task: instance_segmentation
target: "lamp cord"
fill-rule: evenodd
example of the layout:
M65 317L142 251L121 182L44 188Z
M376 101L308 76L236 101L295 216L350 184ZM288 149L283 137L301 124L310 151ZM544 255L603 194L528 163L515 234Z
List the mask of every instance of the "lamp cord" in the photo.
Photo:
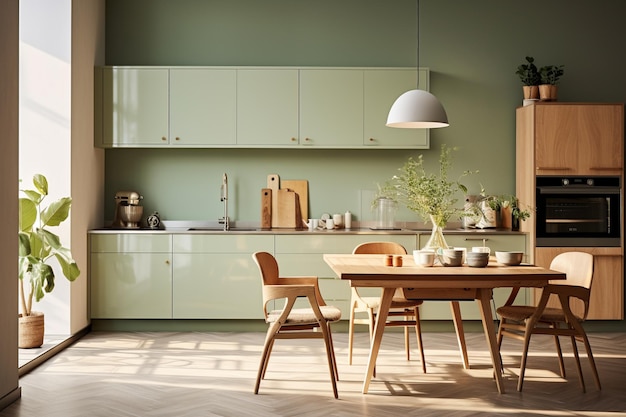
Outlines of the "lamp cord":
M420 2L421 1L417 0L416 15L416 46L417 72L416 77L417 75L417 88L419 91L419 83L420 79L419 72L420 57L419 56L420 52L419 50L420 24L420 15L419 17Z

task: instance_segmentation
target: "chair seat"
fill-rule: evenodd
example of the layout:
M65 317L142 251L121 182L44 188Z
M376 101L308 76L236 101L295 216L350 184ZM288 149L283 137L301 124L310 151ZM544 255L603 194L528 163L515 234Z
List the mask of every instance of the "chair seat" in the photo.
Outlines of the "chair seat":
M317 318L311 308L296 308L291 310L285 323L286 325L305 324L317 324ZM335 322L341 319L341 310L332 306L320 306L320 311L325 319L330 322ZM268 315L266 322L271 323L276 322L282 313L282 310L272 310Z
M405 308L412 308L423 304L423 300L409 300L401 298L394 298L391 305L390 309ZM360 297L366 304L365 308L379 309L380 303L380 297Z
M520 322L524 321L531 317L536 312L536 307L532 306L516 305L512 305L508 306L502 306L497 309L497 314L508 319ZM540 321L545 322L561 322L565 321L565 316L562 310L557 308L545 308L543 313L541 316ZM578 317L579 320L582 320Z

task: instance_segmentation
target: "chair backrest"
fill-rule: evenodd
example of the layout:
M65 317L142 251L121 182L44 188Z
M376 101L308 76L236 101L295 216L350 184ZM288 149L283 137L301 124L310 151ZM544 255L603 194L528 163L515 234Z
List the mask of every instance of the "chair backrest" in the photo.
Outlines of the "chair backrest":
M577 286L583 287L587 289L591 289L594 269L594 260L593 255L583 252L574 251L572 252L565 252L558 255L551 261L550 269L566 273L566 281L558 280L552 281L551 284L557 284Z
M277 262L273 255L269 253L265 252L257 252L253 254L253 258L258 266L262 276L263 284L266 285L274 285L278 284L279 276L279 270Z
M359 245L353 250L353 254L390 254L403 255L408 254L406 250L403 246L399 244L394 242L382 241L377 241L375 242L366 242Z

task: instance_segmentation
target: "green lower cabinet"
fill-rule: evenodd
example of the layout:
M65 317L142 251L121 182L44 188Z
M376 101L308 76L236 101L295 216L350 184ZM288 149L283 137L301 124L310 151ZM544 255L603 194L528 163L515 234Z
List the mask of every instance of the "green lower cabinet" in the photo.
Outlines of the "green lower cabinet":
M274 236L242 235L188 235L173 235L173 319L262 319L262 285L259 271L252 257L253 253L259 251L273 252Z
M172 315L172 290L171 236L167 235L121 233L116 234L90 235L90 283L91 317L95 319L116 319L120 318L137 319L170 319Z
M254 319L263 318L262 309L262 289L261 280L258 269L252 258L252 254L213 254L207 253L181 254L174 254L173 293L173 318L178 319Z
M95 319L170 319L172 315L172 286L171 253L91 253L91 317Z

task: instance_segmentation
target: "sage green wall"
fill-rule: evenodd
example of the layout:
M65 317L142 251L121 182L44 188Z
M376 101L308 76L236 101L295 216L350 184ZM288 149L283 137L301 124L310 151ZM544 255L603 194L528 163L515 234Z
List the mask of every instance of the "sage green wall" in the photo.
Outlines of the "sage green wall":
M559 101L626 102L626 82L622 72L626 65L626 50L617 42L626 38L626 2L619 0L527 0L523 2L503 2L499 0L421 0L420 15L419 65L431 69L431 91L444 103L452 126L431 131L431 150L410 152L389 150L355 151L289 150L107 150L106 155L106 215L112 213L114 191L135 188L145 196L146 211L159 210L168 219L213 219L220 216L219 183L221 172L227 172L236 190L233 217L237 220L259 220L259 193L267 174L276 173L287 179L309 179L312 215L349 209L363 218L370 216L359 197L359 190L374 190L375 184L393 175L408 156L424 153L428 167L436 167L440 144L460 147L454 162L455 175L467 169L480 169L481 174L465 181L475 193L482 183L490 193L513 193L515 185L515 108L521 104L521 85L514 71L527 54L535 57L538 65L565 64L565 74L559 88ZM106 7L106 65L248 65L287 66L416 66L416 0L176 0L107 0Z

